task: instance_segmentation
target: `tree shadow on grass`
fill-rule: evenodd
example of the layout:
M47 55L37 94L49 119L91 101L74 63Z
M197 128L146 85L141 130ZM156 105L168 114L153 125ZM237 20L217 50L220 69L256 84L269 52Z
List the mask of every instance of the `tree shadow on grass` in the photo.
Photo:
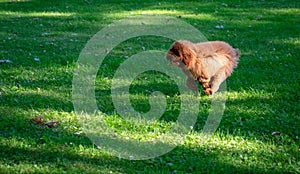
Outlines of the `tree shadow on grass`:
M15 106L20 109L27 110L32 110L30 109L39 110L44 110L48 109L53 110L68 112L70 112L73 110L73 106L71 101L67 101L65 100L55 93L52 93L52 94L56 96L51 96L51 93L49 95L40 94L32 93L26 93L20 94L16 93L18 94L9 94L1 97L0 102L3 102L2 106L8 107L11 106Z
M148 160L140 161L133 161L106 156L96 156L92 157L88 154L64 152L63 150L44 148L27 149L19 147L11 147L4 145L0 145L1 151L6 154L2 159L9 163L13 163L22 166L22 164L30 163L34 163L39 166L47 168L47 170L56 171L67 171L79 173L83 172L86 173L94 173L95 171L103 173L111 172L115 173L119 172L124 173L171 173L176 172L199 173L197 172L206 173L266 173L264 172L280 173L284 171L278 170L271 170L265 169L261 166L239 167L236 165L229 164L221 160L219 154L212 153L208 153L203 150L198 148L197 150L189 149L185 147L177 147L174 151L160 157ZM242 152L233 152L237 155Z

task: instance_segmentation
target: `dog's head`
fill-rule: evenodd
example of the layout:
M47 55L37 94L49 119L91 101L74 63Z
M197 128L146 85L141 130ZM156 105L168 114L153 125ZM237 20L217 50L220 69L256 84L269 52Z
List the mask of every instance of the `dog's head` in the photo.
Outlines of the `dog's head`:
M178 66L180 67L186 65L184 66L188 66L191 61L194 56L195 58L195 53L192 49L193 45L194 44L188 41L175 41L169 50L166 55L166 59L171 63L168 65L174 66Z

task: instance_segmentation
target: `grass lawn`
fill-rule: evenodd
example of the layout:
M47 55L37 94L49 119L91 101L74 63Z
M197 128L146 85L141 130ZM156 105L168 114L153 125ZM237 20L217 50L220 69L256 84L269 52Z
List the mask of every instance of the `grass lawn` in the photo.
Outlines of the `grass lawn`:
M92 0L76 1L0 0L0 60L10 60L0 64L0 173L213 173L300 173L300 92L300 19L300 2L292 0L262 1L233 1L229 0L208 2L196 0L186 1L169 0L163 1ZM74 69L80 53L90 38L103 28L117 20L140 14L157 14L175 17L190 24L203 33L208 40L222 40L241 50L241 56L238 67L227 81L226 107L220 124L217 130L208 141L201 143L201 131L208 115L211 103L208 96L201 95L198 119L191 132L186 135L186 139L173 150L161 156L146 160L130 160L116 157L100 147L95 146L85 134L74 111L72 100L72 83ZM125 120L115 112L110 90L112 79L119 65L127 60L123 56L130 56L145 50L155 50L168 49L173 40L151 36L142 36L122 42L110 52L99 69L95 83L95 91L98 108L106 115L108 124L115 129L117 134L126 138L150 139L160 135L161 131L167 131L171 123L180 110L180 102L176 85L165 76L157 72L149 72L139 75L130 88L132 105L138 112L146 112L150 109L149 96L151 92L159 90L167 95L168 103L166 112L160 120L146 126L137 126ZM58 125L51 128L34 123L29 120L42 115L45 121L59 121Z

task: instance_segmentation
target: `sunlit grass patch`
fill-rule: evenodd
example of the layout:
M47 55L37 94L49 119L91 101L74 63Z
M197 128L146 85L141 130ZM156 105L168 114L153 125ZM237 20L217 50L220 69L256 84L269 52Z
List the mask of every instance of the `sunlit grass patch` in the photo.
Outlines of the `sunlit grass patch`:
M163 10L139 10L128 12L116 13L109 15L112 17L120 17L136 15L166 15L173 16L181 18L189 18L201 20L213 20L217 19L212 16L213 15L203 13L195 14L186 13L186 11L174 10L165 10L161 9Z
M20 17L18 18L25 17L33 17L31 18L38 17L69 17L75 14L75 13L58 12L29 12L23 13L25 12L6 11L0 11L0 15L3 17Z

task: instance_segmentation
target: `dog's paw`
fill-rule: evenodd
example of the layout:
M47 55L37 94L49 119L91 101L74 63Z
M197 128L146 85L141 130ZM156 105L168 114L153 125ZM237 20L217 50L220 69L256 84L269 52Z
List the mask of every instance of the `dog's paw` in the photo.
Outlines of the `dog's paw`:
M214 94L213 93L213 90L212 92L211 88L207 88L204 90L205 94L210 95Z

